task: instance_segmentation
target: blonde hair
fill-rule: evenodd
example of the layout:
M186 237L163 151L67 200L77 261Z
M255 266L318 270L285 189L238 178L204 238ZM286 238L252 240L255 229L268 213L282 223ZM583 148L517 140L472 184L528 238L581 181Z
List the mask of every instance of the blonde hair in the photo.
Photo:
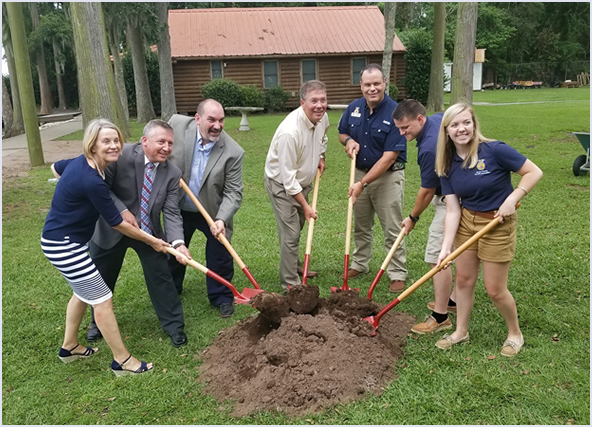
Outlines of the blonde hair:
M458 103L449 107L445 112L443 116L439 133L437 144L436 162L435 163L437 176L446 176L450 168L456 150L453 142L448 135L446 131L449 124L457 115L465 111L470 112L474 127L473 138L468 142L469 152L462 165L463 169L473 168L477 165L478 159L478 148L480 143L494 141L483 136L480 131L480 125L473 108L469 104L463 103Z
M104 119L94 119L89 122L85 130L83 140L83 150L84 156L89 159L93 159L93 154L92 150L96 144L98 139L99 132L103 129L112 129L117 132L120 144L120 150L122 150L124 142L123 137L118 127L114 124L108 120Z

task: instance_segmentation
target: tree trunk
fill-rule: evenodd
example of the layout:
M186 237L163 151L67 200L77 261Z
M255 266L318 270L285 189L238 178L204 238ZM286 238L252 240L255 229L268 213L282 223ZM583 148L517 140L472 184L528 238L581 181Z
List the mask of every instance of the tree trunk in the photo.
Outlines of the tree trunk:
M53 111L52 100L52 96L48 78L47 70L45 61L44 48L42 43L39 43L37 50L37 64L39 84L40 94L40 114L51 114ZM40 23L37 5L35 2L30 2L29 5L34 30L38 28Z
M113 66L115 77L115 81L118 93L122 105L124 116L129 123L129 108L124 78L124 74L119 50L118 43L114 40L117 40L116 36L114 33L115 29L111 29L107 37L112 58L113 58Z
M4 127L8 133L12 127L13 119L13 112L12 105L8 91L5 82L4 78L2 78L2 116Z
M155 4L160 27L159 29L158 54L160 76L161 110L161 119L165 121L169 120L171 116L177 112L175 99L173 74L171 56L170 37L168 23L168 2L160 2Z
M136 18L128 19L127 30L128 43L131 47L133 68L136 96L137 118L137 123L146 123L156 117L154 110L149 88L144 47L142 35Z
M389 89L391 69L392 60L393 44L395 33L395 28L396 2L385 2L384 5L385 38L384 51L383 50L382 66L386 80L385 92L389 95Z
M13 113L13 121L10 130L5 133L6 137L16 136L25 133L24 121L21 104L21 100L18 82L14 52L11 39L8 39L4 45L8 66L11 89Z
M64 110L66 109L66 100L62 77L63 73L63 65L60 60L61 55L61 51L58 43L54 40L52 44L54 55L54 61L56 77L58 93L59 105L59 109Z
M445 3L436 2L434 5L435 10L434 21L434 28L431 63L429 91L427 105L426 107L428 111L444 111L443 93L444 79L444 69L443 71L445 33L446 7Z
M110 120L118 126L124 137L130 137L129 125L124 116L120 100L118 96L108 52L102 12L100 4L95 2L72 2L70 4L78 75L80 99L84 128L90 120L97 118L105 118Z
M476 30L477 22L478 2L461 2L458 7L453 66L451 82L451 105L460 102L472 103L473 91L473 69L475 57Z
M18 79L19 91L21 97L24 122L29 154L29 158L31 166L40 166L44 165L44 161L41 137L40 134L33 88L31 70L23 17L22 3L11 2L6 4L8 13L8 17L15 57L16 71L19 77Z

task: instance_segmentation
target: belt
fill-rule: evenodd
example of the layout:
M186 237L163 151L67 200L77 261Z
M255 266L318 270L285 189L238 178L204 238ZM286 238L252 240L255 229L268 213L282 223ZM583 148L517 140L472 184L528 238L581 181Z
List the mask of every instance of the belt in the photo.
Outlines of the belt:
M387 170L387 172L391 172L395 171L404 170L405 168L405 163L401 162L394 162ZM367 173L372 169L370 168L355 168L361 171Z
M494 210L482 212L476 211L469 209L463 207L466 211L473 215L482 217L488 219L494 219L494 215L498 212Z

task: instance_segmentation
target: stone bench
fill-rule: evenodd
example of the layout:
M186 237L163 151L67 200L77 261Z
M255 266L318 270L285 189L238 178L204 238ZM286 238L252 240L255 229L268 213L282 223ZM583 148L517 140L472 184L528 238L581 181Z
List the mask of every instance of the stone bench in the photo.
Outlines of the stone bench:
M262 111L265 109L261 107L228 107L224 109L227 111L240 111L242 114L242 116L240 124L239 131L247 131L251 130L248 122L247 113L250 112Z

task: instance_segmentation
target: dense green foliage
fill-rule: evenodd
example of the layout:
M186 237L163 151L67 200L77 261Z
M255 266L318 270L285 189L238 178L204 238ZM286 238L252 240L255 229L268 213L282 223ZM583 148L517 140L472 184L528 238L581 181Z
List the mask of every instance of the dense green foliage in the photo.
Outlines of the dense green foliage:
M202 92L204 99L210 98L216 100L221 103L223 107L241 106L241 86L234 81L229 79L214 79L202 86Z
M278 85L264 91L264 104L265 108L268 113L272 113L282 111L287 101L290 97L290 94L284 90L282 86Z
M240 96L241 102L240 106L255 107L264 107L265 101L264 97L264 93L255 85L240 85Z
M525 345L518 357L511 359L498 355L506 334L505 324L478 279L470 325L471 342L443 352L433 345L441 336L408 335L402 356L394 368L398 377L387 384L381 396L365 395L357 402L298 417L266 412L242 418L231 417L232 401L219 402L204 394L199 374L202 353L221 332L257 312L253 307L237 305L234 317L222 320L206 299L205 276L196 270L188 271L182 296L189 345L175 350L161 329L149 299L138 258L132 250L127 253L113 303L126 345L135 355L155 363L155 372L137 377L115 378L108 367L112 357L104 341L97 342L100 352L88 360L65 365L56 358L63 334L65 309L72 292L61 275L45 259L38 244L55 186L46 180L52 176L48 166L36 168L25 178L4 180L2 196L2 360L2 420L4 424L100 425L217 425L228 424L273 425L302 424L349 425L590 425L590 175L575 177L571 171L574 159L585 152L572 131L590 131L590 91L585 88L477 92L474 99L484 135L507 142L540 166L545 175L519 208L517 255L510 270L509 287L517 303ZM278 279L279 245L273 212L262 182L265 158L272 136L285 114L249 116L251 132L238 132L240 117L228 117L225 129L245 149L243 202L235 217L234 247L264 289L275 292L282 290ZM310 266L321 274L308 282L320 287L322 297L328 297L330 287L342 284L339 277L343 269L349 161L337 139L336 125L341 112L331 111L326 171L321 179ZM409 286L429 270L423 259L432 210L428 208L406 242ZM410 213L420 182L416 144L408 143L404 211ZM413 314L421 321L428 312L425 304L433 298L433 287L429 281L392 310ZM377 223L370 273L348 283L365 293L387 254L381 242L382 230ZM374 300L385 305L395 297L388 292L388 282L384 276L374 292ZM189 247L196 261L204 263L204 240L197 232ZM252 285L236 265L233 283L239 290ZM134 141L141 135L141 126L132 127ZM85 346L85 329L80 329L79 340ZM87 326L90 316L87 312L82 325ZM348 354L335 354L336 362ZM306 241L301 238L301 255Z
M159 69L158 58L157 53L149 50L145 51L146 61L146 67L148 78L151 98L156 113L159 114L160 110L160 92ZM122 59L122 65L124 73L124 79L128 102L128 107L130 111L130 115L134 116L136 112L136 93L133 70L132 57L131 52L126 52Z
M429 91L429 81L431 61L431 54L432 44L430 35L425 30L409 30L399 35L407 49L404 56L406 63L406 71L403 83L406 89L407 97L415 99L426 105Z

